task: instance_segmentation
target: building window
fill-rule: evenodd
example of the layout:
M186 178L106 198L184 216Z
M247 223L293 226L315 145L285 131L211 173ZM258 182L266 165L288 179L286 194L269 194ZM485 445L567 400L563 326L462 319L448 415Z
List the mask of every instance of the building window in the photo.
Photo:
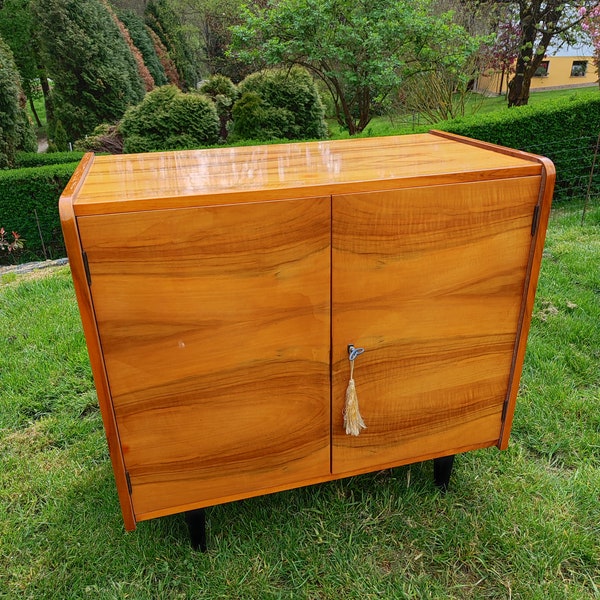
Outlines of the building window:
M573 61L571 72L571 77L584 77L586 74L588 61L584 60Z
M540 64L536 70L534 74L535 77L544 77L548 76L549 66L549 60L543 60Z

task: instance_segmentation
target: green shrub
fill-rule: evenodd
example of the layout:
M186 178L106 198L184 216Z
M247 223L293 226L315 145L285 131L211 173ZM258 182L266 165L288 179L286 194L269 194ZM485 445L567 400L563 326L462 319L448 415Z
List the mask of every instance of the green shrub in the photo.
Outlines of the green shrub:
M199 91L203 94L210 97L214 100L218 95L223 95L233 99L237 98L239 94L237 88L230 78L220 74L216 74L210 76L200 84Z
M84 154L84 152L60 152L45 154L47 153L27 152L19 152L15 158L15 169L37 167L58 164L72 163L75 162L80 161Z
M61 121L57 120L54 127L52 140L53 146L53 151L58 152L64 152L68 151L68 139L67 134L63 125Z
M21 256L21 260L33 260L65 256L65 251L58 210L58 200L74 171L78 163L74 163L48 165L40 167L8 170L0 172L0 222L7 231L17 231L25 241L25 249Z
M327 131L324 115L324 108L312 77L304 68L294 67L290 69L275 69L262 71L248 76L237 86L242 95L233 107L233 131L235 139L246 139L267 140L275 138L282 139L320 139L326 137Z
M21 109L17 115L16 128L16 138L17 142L16 147L18 151L27 152L36 152L38 145L34 127L25 109Z
M143 152L161 150L180 149L217 144L219 131L219 122L214 104L211 100L200 94L194 93L184 94L174 86L162 86L147 94L140 104L128 110L120 123L119 130L124 138L124 152Z
M301 139L301 134L294 129L297 135L287 133L293 128L294 114L284 108L270 106L255 92L244 92L233 108L234 136L235 140L245 139L263 141L277 139Z
M597 136L600 131L600 95L599 97L580 99L574 98L560 99L539 107L528 105L504 111L464 118L437 124L436 128L481 140L547 156L554 162L557 173L556 192L555 197L560 200L569 197L574 189L581 190L583 182L589 175L593 159Z

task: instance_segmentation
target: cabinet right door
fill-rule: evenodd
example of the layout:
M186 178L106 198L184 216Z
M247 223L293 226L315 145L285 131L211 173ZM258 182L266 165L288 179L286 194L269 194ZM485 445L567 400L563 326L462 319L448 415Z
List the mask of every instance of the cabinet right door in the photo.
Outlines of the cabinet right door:
M397 465L498 443L521 316L532 243L531 225L540 185L539 176L333 196L332 267L332 473L341 474ZM346 435L343 422L345 395L350 375L347 345L365 348L354 362L354 379L360 410L366 426L358 436Z

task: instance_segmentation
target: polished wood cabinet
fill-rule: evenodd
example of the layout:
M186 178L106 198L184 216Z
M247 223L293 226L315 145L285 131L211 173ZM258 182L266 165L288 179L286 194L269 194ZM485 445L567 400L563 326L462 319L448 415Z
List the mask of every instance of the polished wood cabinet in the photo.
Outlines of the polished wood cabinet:
M145 519L494 445L506 448L511 427L553 189L554 167L547 159L441 132L407 136L116 156L86 155L60 199L61 218L126 529ZM359 435L346 435L343 413L350 373L349 344L365 350L354 362L353 377L365 427Z

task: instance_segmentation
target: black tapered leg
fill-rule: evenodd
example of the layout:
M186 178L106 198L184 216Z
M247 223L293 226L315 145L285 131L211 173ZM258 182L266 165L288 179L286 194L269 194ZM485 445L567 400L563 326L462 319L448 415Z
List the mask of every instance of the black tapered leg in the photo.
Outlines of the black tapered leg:
M206 529L206 522L205 509L197 509L185 513L185 519L187 524L190 537L190 541L193 549L203 552L207 552Z
M440 490L443 493L447 492L453 467L455 455L452 455L434 459L434 480L435 484Z

